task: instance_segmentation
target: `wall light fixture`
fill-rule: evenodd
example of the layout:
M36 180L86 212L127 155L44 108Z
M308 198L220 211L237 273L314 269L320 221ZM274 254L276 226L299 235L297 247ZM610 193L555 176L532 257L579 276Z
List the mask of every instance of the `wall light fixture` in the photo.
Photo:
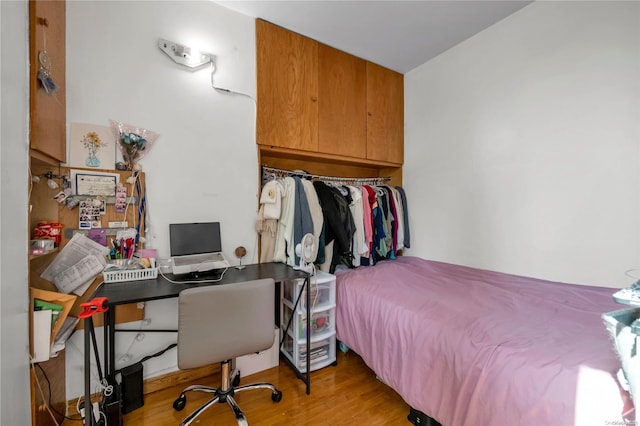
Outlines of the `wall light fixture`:
M158 47L174 61L179 64L194 70L198 69L210 63L214 66L215 64L215 56L209 53L193 49L191 47L183 45L163 39L159 39L158 43Z

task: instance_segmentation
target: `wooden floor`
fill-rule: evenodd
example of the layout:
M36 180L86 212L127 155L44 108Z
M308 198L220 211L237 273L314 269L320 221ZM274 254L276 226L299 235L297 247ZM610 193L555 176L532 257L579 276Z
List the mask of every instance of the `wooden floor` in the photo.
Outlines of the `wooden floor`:
M270 382L283 392L282 400L278 403L272 402L270 390L255 390L238 393L235 398L245 414L250 425L344 425L365 424L369 426L384 425L412 425L407 419L409 407L393 390L378 380L357 354L338 352L338 364L311 373L311 394L306 396L304 383L296 377L292 369L281 360L280 366L242 378L241 384L263 381ZM172 404L185 385L156 392L145 396L144 406L124 416L124 426L176 426L187 415L207 400L208 393L188 392L186 408L180 412L173 411ZM199 416L193 425L236 425L235 419L228 405L217 404ZM194 383L216 386L220 384L219 375L214 375ZM78 426L82 422L65 420L63 426Z

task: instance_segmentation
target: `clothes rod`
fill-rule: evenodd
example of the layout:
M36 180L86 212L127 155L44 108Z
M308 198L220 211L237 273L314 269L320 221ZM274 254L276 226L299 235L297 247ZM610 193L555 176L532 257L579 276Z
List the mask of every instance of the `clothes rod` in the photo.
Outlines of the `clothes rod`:
M327 182L334 182L359 184L382 184L383 182L391 180L391 177L343 177L320 175L312 174L302 170L286 170L262 165L262 179L263 183L276 177L281 177L294 176Z

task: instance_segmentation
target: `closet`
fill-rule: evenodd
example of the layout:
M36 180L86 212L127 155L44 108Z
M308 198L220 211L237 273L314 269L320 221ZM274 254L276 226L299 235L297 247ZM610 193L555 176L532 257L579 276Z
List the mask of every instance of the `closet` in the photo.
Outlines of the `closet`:
M257 77L257 140L260 164L287 169L296 169L300 163L307 172L340 176L389 176L397 182L400 178L403 161L404 109L403 75L265 21L258 19L256 23Z

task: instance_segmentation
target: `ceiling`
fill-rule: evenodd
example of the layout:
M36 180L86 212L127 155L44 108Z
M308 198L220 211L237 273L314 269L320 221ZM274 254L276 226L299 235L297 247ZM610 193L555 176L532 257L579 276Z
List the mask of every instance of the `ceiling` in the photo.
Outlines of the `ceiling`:
M495 1L473 0L469 1L449 0L436 1L426 0L404 1L400 0L374 1L365 0L347 1L315 1L311 0L291 1L249 1L235 0L231 1L216 1L216 3L246 15L263 19L331 46L404 74L434 57L513 13L532 2L528 0L501 0Z

